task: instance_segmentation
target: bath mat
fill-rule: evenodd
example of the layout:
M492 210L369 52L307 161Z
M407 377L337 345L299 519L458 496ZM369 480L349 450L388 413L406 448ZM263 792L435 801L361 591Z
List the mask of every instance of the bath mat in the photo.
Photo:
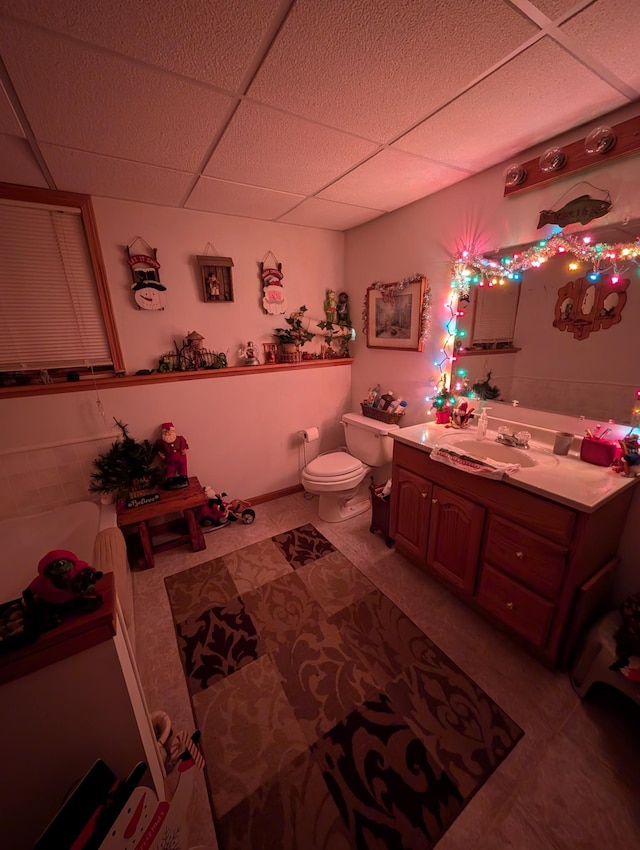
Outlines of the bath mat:
M431 848L522 737L523 731L398 608L311 524L307 524L166 578L178 644L206 762L206 773L220 850L327 850L331 848Z

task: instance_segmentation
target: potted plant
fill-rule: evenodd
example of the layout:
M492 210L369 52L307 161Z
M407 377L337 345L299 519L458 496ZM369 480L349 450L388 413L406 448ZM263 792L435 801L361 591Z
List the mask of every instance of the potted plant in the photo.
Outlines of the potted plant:
M157 488L163 477L162 469L155 465L156 453L154 445L148 440L137 441L129 435L126 425L114 419L122 434L112 445L109 450L95 458L93 462L95 470L91 475L89 489L92 492L114 497L118 500L127 499L133 491L138 499L144 498L146 502L158 500Z
M288 326L287 328L275 328L274 333L284 353L289 353L301 347L307 342L313 339L313 334L304 326L303 321L307 308L303 305L299 310L291 313L285 320Z

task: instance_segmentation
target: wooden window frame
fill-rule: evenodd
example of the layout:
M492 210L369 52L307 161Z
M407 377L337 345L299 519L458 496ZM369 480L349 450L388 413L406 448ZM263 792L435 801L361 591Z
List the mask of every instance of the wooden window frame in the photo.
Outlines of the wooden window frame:
M0 198L14 201L59 207L79 208L84 229L88 250L96 284L100 308L104 323L107 340L115 372L125 371L124 359L118 336L102 253L91 198L87 195L0 182Z

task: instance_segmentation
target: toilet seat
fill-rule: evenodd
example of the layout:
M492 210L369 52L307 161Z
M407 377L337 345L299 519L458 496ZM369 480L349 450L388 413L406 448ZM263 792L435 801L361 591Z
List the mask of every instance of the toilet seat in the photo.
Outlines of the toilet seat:
M307 477L320 479L331 477L339 477L347 475L351 475L362 470L363 466L362 462L346 452L341 451L337 451L321 455L309 462L305 469Z

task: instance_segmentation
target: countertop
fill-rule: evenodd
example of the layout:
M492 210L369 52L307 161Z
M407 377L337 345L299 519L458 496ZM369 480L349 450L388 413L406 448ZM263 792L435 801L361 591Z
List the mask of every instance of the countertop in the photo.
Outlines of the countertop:
M637 477L624 477L607 467L597 466L580 460L579 452L574 450L567 456L554 455L548 445L530 440L531 454L542 453L545 457L545 463L535 467L522 467L516 471L504 475L502 482L526 490L581 511L591 513L625 489L635 484ZM460 430L433 423L424 423L400 429L389 434L396 441L429 453L436 445L445 445L450 435L456 434L472 440L476 437L476 427ZM493 442L497 436L497 431L487 431L486 441ZM484 441L478 441L478 447L482 446ZM473 453L467 449L465 453Z

